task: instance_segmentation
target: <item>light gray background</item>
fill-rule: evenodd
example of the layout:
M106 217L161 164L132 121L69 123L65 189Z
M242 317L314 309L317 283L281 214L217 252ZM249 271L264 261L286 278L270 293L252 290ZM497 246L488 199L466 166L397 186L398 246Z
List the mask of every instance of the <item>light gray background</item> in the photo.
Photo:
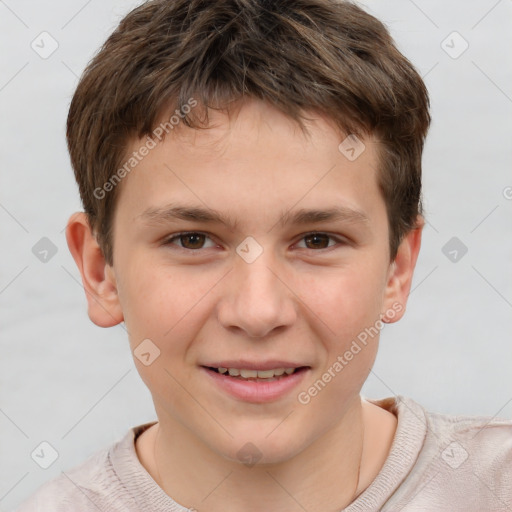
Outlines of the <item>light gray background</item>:
M68 106L79 76L90 58L125 13L140 2L115 0L30 1L0 0L0 53L1 163L0 213L2 261L0 272L1 342L0 377L0 511L10 510L41 484L122 436L129 427L155 419L151 399L135 369L122 326L104 330L90 323L78 272L68 252L63 230L70 213L81 208L66 149L64 131ZM512 1L506 0L451 1L367 0L364 5L387 24L400 47L425 78L431 96L433 121L424 156L424 195L428 223L405 319L384 329L377 363L362 393L373 398L402 394L410 396L432 411L512 417L512 342L511 214L512 208L511 140L512 126ZM56 463L44 471L29 456L41 441L48 441L60 453ZM60 47L44 60L30 46L43 30L49 32ZM470 44L467 50L455 60L440 45L455 30ZM468 247L468 253L455 264L444 255L441 248L455 235ZM30 250L44 236L57 245L58 253L44 264ZM462 41L452 37L447 40L452 52L460 51Z

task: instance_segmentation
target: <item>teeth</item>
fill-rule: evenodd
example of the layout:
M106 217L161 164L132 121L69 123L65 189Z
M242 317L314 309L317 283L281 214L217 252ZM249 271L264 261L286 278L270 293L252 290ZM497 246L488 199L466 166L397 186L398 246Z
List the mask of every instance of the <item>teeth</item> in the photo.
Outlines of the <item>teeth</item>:
M229 375L234 377L239 376L247 379L252 378L269 379L275 377L281 376L285 373L290 376L297 368L280 368L268 370L256 370L242 369L219 367L217 369L220 374L224 374L228 373Z
M249 370L241 369L240 372L240 376L244 378L254 378L258 377L258 374L259 372L255 370Z
M271 378L275 376L274 370L268 370L264 371L258 371L254 373L257 373L257 378ZM243 373L242 376L244 376Z

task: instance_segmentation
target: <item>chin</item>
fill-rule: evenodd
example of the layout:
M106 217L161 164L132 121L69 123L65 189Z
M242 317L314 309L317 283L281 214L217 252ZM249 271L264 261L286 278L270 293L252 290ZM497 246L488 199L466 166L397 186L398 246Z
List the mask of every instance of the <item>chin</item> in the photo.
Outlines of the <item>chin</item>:
M274 465L283 463L293 458L302 452L305 447L300 445L296 442L291 442L293 436L289 434L278 436L271 440L272 434L267 437L261 434L261 428L258 433L252 436L247 432L230 440L228 446L221 447L217 445L216 451L229 461L238 463L249 467L267 465Z

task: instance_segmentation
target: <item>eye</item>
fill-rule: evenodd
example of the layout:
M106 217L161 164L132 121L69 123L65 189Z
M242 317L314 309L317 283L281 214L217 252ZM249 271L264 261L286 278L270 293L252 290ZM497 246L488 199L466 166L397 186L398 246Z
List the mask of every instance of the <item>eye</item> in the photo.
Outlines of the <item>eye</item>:
M325 233L318 233L308 233L302 237L301 242L305 240L305 248L310 249L325 249L336 245L336 242L341 244L345 244L346 242L338 237L334 237ZM334 243L329 245L329 241L333 241ZM304 248L303 246L299 248Z
M179 242L179 247L189 250L196 250L210 247L214 247L216 245L205 233L197 232L187 232L176 234L165 240L164 245L177 245L175 241ZM207 247L205 247L205 240L210 240L212 244Z

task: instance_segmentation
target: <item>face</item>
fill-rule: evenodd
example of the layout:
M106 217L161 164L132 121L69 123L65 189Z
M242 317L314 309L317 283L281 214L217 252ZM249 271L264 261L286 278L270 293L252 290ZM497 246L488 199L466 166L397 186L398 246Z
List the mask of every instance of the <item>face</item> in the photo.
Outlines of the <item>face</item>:
M161 428L182 427L205 446L227 458L237 460L248 442L257 447L265 463L290 459L341 422L354 403L375 359L381 315L393 309L397 320L396 296L390 290L389 236L385 204L377 187L377 145L366 138L364 151L353 161L337 148L344 139L328 121L319 117L308 123L309 137L291 120L263 102L250 101L231 120L222 113L211 113L211 129L193 130L182 126L151 150L123 182L114 219L114 263L111 273L130 340L136 366L153 397ZM374 327L364 345L361 332ZM143 141L136 141L131 149L137 150Z

